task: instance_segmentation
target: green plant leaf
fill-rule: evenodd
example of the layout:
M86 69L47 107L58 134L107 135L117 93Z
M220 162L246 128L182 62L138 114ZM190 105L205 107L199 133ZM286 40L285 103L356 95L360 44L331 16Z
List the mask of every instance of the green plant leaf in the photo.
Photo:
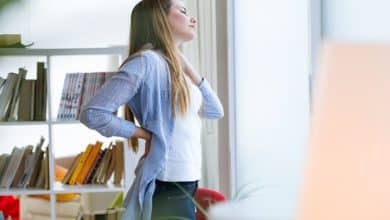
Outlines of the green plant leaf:
M181 186L175 182L174 184L189 198L191 199L191 200L195 205L198 211L199 210L206 218L207 220L209 217L206 210L201 207L199 203L197 203L193 197Z

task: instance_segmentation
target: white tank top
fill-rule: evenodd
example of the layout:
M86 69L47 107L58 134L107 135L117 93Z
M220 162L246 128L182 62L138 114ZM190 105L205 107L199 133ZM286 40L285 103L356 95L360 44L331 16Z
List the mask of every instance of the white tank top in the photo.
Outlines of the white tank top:
M199 88L195 85L185 76L189 88L190 104L187 112L184 116L176 110L176 117L174 121L174 125L171 145L168 149L168 151L165 165L157 177L157 180L174 182L175 181L195 181L201 179L201 162L202 158L201 156L202 152L201 145L201 121L198 112L202 103L202 96Z

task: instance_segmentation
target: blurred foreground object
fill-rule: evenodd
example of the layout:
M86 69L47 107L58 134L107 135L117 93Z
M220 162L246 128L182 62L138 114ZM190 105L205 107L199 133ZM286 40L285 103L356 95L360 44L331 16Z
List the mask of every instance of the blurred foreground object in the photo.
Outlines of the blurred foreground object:
M311 130L304 178L298 210L298 220L390 220L390 214L390 63L390 45L370 44L328 43L323 48L317 84L315 91Z
M0 14L6 7L7 6L12 5L12 3L21 2L23 1L20 0L0 0Z
M28 47L33 45L33 43L26 44L22 44L21 41L21 35L19 34L0 34L0 48L23 48Z

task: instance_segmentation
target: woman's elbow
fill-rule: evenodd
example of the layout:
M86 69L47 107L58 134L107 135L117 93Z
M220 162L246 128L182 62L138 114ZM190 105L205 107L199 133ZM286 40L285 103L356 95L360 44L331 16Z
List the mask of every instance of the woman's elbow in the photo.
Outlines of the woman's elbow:
M110 137L113 136L113 131L110 126L110 122L112 118L110 116L108 113L98 109L88 108L85 109L80 112L80 122L86 126L90 129L95 130L102 135L106 137Z
M224 117L224 112L223 108L221 108L217 111L215 119L220 119Z
M90 108L84 108L80 113L80 122L86 126L91 129L95 129L101 126L102 126L103 121L98 118L100 117L98 117L100 113L99 110L94 109Z
M92 121L93 117L92 118L93 111L90 109L82 109L80 113L79 119L81 123L88 127L92 127L91 126L93 123L93 119Z
M224 117L224 113L223 109L218 109L218 110L210 112L205 113L204 116L205 118L209 119L216 120L220 119Z

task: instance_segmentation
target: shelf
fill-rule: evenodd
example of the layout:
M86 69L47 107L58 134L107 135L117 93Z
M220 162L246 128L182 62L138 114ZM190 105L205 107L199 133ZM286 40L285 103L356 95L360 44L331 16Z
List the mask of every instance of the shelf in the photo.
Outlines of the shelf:
M32 188L22 189L13 188L11 189L0 189L0 195L29 195L46 194L50 194L50 192L49 190L41 189L30 189Z
M24 189L12 188L13 189L0 188L0 195L36 195L43 194L50 195L51 199L55 194L78 193L105 193L110 192L114 193L123 192L128 188L131 183L131 176L127 175L129 168L128 152L124 151L123 157L124 167L124 175L120 185L115 185L111 182L107 184L64 185L55 181L56 167L56 158L70 156L76 154L84 149L85 143L89 143L95 140L110 143L112 139L117 139L118 137L107 138L92 129L89 129L78 120L71 120L57 119L57 108L59 103L56 102L61 100L61 92L58 84L63 83L64 73L81 71L92 72L101 70L107 72L116 71L117 65L121 63L128 55L128 49L126 45L106 48L51 48L44 49L22 48L6 48L0 49L0 59L4 59L5 62L10 62L9 69L18 63L28 62L30 66L30 60L45 62L47 70L47 106L46 121L8 121L0 122L0 132L3 134L1 143L2 151L12 152L10 146L8 150L4 149L3 145L13 146L16 140L24 143L20 145L29 145L34 138L39 134L44 136L47 141L49 160L49 174L50 190L46 189L22 188ZM50 219L57 219L56 200L50 199L50 207L46 207L50 212ZM73 64L73 60L85 60L87 61L65 69L61 68L63 66ZM100 60L107 60L107 62L100 62Z
M98 48L75 48L53 49L34 49L16 48L12 48L0 49L0 56L48 56L75 55L109 55L126 54L127 48L124 46L116 46L118 47Z
M52 124L79 124L82 123L78 120L60 120L56 121L57 120L49 122Z
M3 121L5 122L0 122L0 126L17 126L34 125L47 125L48 123L48 121Z
M63 120L61 121L8 121L0 122L0 126L17 126L34 125L46 125L50 123L53 124L80 124L80 121L78 120L71 120L65 121L67 120Z
M119 192L124 190L125 189L121 186L117 186L109 183L109 184L100 185L96 184L75 185L65 185L61 183L57 182L55 182L54 187L54 192L57 193L87 193L106 192Z

